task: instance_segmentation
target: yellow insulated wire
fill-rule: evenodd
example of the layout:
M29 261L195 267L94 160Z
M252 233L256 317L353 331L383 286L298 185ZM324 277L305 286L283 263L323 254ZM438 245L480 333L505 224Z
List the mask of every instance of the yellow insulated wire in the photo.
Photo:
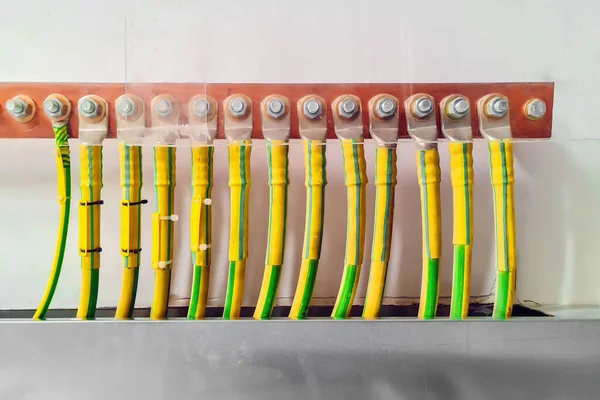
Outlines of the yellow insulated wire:
M325 155L326 141L322 140L303 140L305 167L305 185L307 189L306 198L305 229L301 265L298 282L289 316L292 319L302 319L306 318L313 292L316 279L322 243L324 211L324 199L326 182L326 159Z
M421 293L418 318L425 319L435 318L438 301L439 279L439 263L441 255L441 214L440 191L440 177L439 156L437 148L418 150L416 154L417 167L421 198L422 224L423 264Z
M57 186L58 192L58 201L60 205L60 212L58 232L55 253L51 271L45 291L33 318L37 320L44 319L52 299L57 286L63 262L67 236L70 212L71 194L70 148L68 141L67 125L53 126L56 143Z
M100 215L102 180L102 146L93 146L82 144L80 148L80 165L81 175L80 179L81 197L79 208L79 250L81 258L82 280L80 302L76 318L83 319L94 319L95 315L98 293L100 261L100 254L101 250L100 243Z
M130 146L124 143L119 143L120 167L120 183L122 190L121 215L121 248L123 272L121 295L117 306L115 319L131 319L133 315L138 283L140 261L141 255L141 206L144 202L142 198L142 154L140 146Z
M514 168L513 145L511 140L489 141L490 172L494 201L494 206L496 249L497 284L493 316L497 319L507 319L511 317L515 296L516 270L516 245L514 199Z
M451 319L467 319L470 296L471 261L473 234L473 171L472 142L449 142L449 148L452 186L453 190L453 219L454 223L453 232L454 255L453 270L453 281L450 314Z
M249 194L251 181L250 172L251 140L230 142L228 147L229 161L230 210L229 270L226 297L223 318L228 319L238 319L240 315L244 285L245 267L248 254L248 228Z
M263 280L254 316L255 319L269 319L275 303L284 256L287 214L287 191L289 183L288 164L288 140L267 140L267 154L270 196L267 250Z
M366 202L366 195L365 188L367 183L366 164L364 154L364 139L342 139L341 143L343 154L344 173L347 190L347 220L345 266L339 291L332 315L336 319L344 319L349 317L353 303L360 274L364 250Z
M173 225L176 218L174 214L174 191L176 184L176 148L167 146L154 146L154 182L156 193L156 200L157 206L156 211L153 215L153 230L152 266L155 270L155 278L154 295L151 310L151 319L166 319L169 298L171 278L171 271L173 260Z
M370 274L363 312L363 317L367 319L377 319L383 297L388 266L392 232L394 208L394 194L397 181L396 175L397 169L396 162L397 158L395 146L391 148L383 147L376 147L376 162L375 177L376 193L374 231L372 247Z
M213 183L213 154L214 148L210 146L197 146L192 148L192 205L190 225L192 258L193 262L193 279L187 319L204 319L208 292L211 258L211 209L210 202Z

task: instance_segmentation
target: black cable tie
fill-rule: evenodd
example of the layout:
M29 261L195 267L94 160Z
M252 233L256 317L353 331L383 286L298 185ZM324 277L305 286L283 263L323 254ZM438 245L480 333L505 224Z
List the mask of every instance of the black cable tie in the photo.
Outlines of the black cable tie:
M98 247L98 248L86 250L87 249L80 249L80 252L85 254L92 253L98 253L102 252L102 248L100 247Z
M148 200L144 199L143 200L136 202L127 202L125 201L121 203L124 206L135 206L145 204L149 203L148 202Z
M98 201L92 202L82 202L81 200L79 204L83 206L99 205L103 205L104 203L103 199Z
M132 249L126 250L128 249L124 249L120 250L124 253L131 254L140 254L142 250L142 248L137 248L139 249Z

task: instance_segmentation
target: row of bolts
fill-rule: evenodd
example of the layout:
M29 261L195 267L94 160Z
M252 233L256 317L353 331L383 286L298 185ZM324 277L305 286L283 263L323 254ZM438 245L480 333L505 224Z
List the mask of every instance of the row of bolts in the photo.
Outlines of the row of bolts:
M15 119L21 119L31 114L32 110L28 103L19 95L6 102L5 108ZM469 111L469 102L465 97L459 96L447 104L446 114L453 119L459 119L467 115ZM508 112L509 107L507 99L499 96L491 99L487 104L486 114L492 117L501 118ZM416 118L425 118L434 111L434 105L429 97L422 97L414 100L411 111ZM534 120L542 119L546 112L546 103L540 99L531 99L526 104L524 111L527 118ZM378 116L383 119L391 118L397 112L397 105L394 99L387 97L382 97L377 103L375 109ZM43 107L48 116L54 118L64 116L67 110L66 105L55 98L50 97L44 101ZM349 97L340 102L338 111L341 116L348 119L355 117L359 109L355 101ZM311 98L304 103L303 111L305 116L311 119L319 118L322 113L322 107L319 100ZM100 107L93 98L88 98L81 102L79 108L81 113L88 118L92 118L98 115ZM273 98L267 103L267 113L276 120L285 114L285 104L281 99ZM229 103L229 110L233 117L241 117L245 115L247 108L246 100L241 97L234 97ZM122 97L117 104L117 110L124 118L136 114L136 105L130 98ZM205 99L196 99L193 105L193 111L199 117L207 117L211 111L211 103ZM162 99L155 104L155 111L162 117L168 117L173 111L173 105L169 99Z

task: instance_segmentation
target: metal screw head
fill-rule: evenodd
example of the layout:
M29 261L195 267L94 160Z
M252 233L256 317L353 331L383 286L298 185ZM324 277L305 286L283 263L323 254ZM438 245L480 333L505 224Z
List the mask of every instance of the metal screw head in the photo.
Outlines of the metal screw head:
M490 99L487 103L487 109L486 109L488 116L498 118L500 118L506 115L509 109L509 105L507 100L503 97L497 96Z
M534 99L526 102L526 116L530 119L536 120L542 118L545 114L547 110L546 104L543 100L539 99Z
M229 104L229 110L234 117L241 117L245 115L247 107L246 101L242 98L240 97L236 97L232 99L231 100Z
M320 101L314 98L310 98L304 103L303 110L304 115L308 118L313 120L319 118L322 114L322 109Z
M209 115L211 110L211 105L209 101L203 98L201 98L194 101L192 106L194 114L199 117L205 117Z
M277 119L282 117L285 113L285 105L284 103L281 99L275 98L268 101L267 106L267 113L273 118Z
M163 117L166 117L171 115L173 111L173 104L169 99L163 98L156 102L154 107L156 112L156 113Z
M67 106L57 99L55 98L47 98L43 104L44 110L47 116L53 118L60 117L66 115L67 111Z
M358 106L354 100L348 97L341 101L339 104L338 110L340 115L341 116L345 118L351 119L355 117L357 115L358 111Z
M19 118L28 115L28 106L21 98L17 96L12 99L7 101L5 105L6 110L14 117Z
M136 111L136 106L134 101L129 98L125 97L125 98L120 99L118 103L117 104L117 110L121 116L126 117L130 116L135 115Z
M420 118L424 118L431 114L434 110L433 102L427 97L420 97L413 102L412 112L415 117Z
M452 119L459 119L465 116L469 113L469 103L467 99L463 97L457 97L449 102L446 107L446 115Z
M87 98L80 103L79 107L80 111L84 116L88 118L92 118L99 115L100 110L99 106L95 100L91 98Z
M394 99L388 97L384 97L379 100L376 105L376 110L378 115L382 118L390 118L395 115L397 109L397 105Z

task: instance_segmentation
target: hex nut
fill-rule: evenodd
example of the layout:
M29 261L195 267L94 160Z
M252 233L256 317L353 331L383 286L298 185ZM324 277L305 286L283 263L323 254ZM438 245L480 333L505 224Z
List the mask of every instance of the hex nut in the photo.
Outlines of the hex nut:
M542 118L546 114L547 108L546 104L543 100L539 99L532 99L526 103L525 110L526 117L532 120L538 120Z
M87 118L93 118L99 116L101 113L101 108L94 98L90 98L92 97L88 97L79 102L79 109L83 116Z
M192 107L194 114L199 117L205 117L209 115L211 111L211 105L209 101L207 99L203 98L198 98L193 102Z
M317 119L322 116L323 110L321 103L318 99L314 98L310 98L304 102L303 108L303 112L306 117L312 120Z
M411 109L413 116L417 118L424 118L430 115L434 110L433 103L429 97L422 96L416 99L413 103Z
M499 96L495 96L487 101L486 106L486 113L489 117L496 118L502 118L507 114L509 110L509 106L508 101L506 98Z
M454 119L459 119L464 117L469 114L470 108L469 101L465 98L461 96L458 96L446 104L446 114L449 118Z
M396 114L397 108L397 104L395 100L389 97L383 97L378 100L376 104L375 111L378 116L383 119L388 119L392 117Z
M229 103L229 110L233 117L241 117L245 116L247 108L246 100L241 97L236 97L232 99L231 99Z
M284 116L286 109L285 104L281 99L277 98L272 98L267 104L267 114L271 117L275 119L279 119Z
M125 98L121 98L117 104L117 110L121 116L126 117L132 116L136 114L137 108L135 103L132 99L128 97L123 97Z
M339 103L338 110L340 116L347 119L352 119L356 117L358 113L359 108L355 101L351 97L347 97Z

